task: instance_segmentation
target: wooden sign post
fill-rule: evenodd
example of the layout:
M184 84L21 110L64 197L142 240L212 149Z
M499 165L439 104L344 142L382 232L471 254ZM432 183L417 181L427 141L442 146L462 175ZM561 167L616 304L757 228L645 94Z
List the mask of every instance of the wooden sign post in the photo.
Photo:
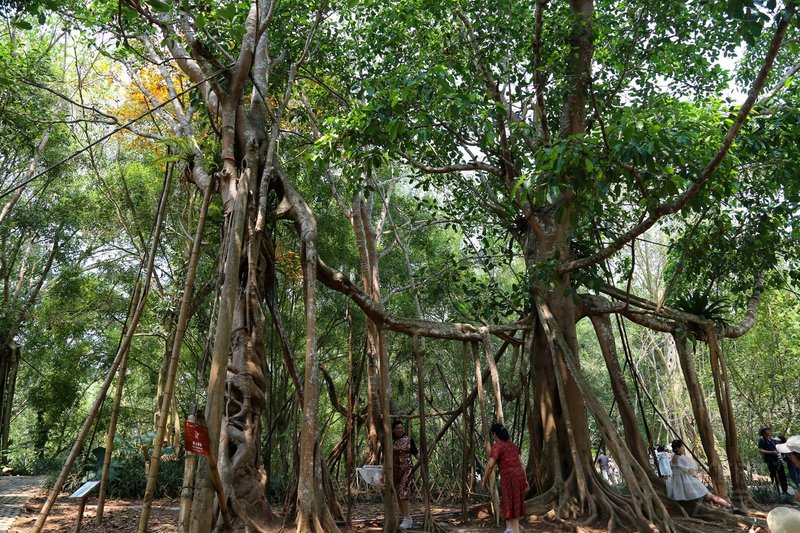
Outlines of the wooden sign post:
M89 481L85 483L69 496L69 498L80 498L78 515L73 533L78 533L80 532L82 520L87 499L91 491L101 483L98 479L93 481Z

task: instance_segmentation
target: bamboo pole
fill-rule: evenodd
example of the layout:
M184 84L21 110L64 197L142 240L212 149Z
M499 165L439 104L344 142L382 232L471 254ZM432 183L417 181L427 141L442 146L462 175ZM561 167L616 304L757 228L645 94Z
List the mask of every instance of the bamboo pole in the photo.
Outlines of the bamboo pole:
M168 413L173 402L175 390L175 382L182 343L188 324L192 300L193 287L195 282L207 212L213 189L213 182L206 187L202 203L189 261L179 314L167 371L167 377L159 415L157 431L153 446L150 462L146 489L137 532L142 533L146 532L154 495L162 448L167 423Z
M178 533L188 533L191 526L191 515L193 506L195 478L198 467L198 456L186 450L184 462L184 470L180 500L178 523ZM196 415L198 410L197 400L198 394L198 384L205 375L205 370L215 327L215 323L218 312L219 297L215 297L210 314L209 326L204 353L203 362L199 368L195 382L194 402L187 420L193 424L198 423Z
M107 373L106 377L63 467L58 479L51 489L47 499L40 512L34 525L33 533L40 533L49 514L61 490L72 467L78 456L91 427L98 414L115 375L123 359L129 348L135 331L142 314L147 297L153 272L156 252L160 237L171 178L171 172L167 171L156 221L154 226L151 246L147 262L145 279L142 294L130 322L130 328L126 331L117 353Z
M114 402L106 438L106 442L101 480L98 498L98 502L95 519L95 524L100 524L102 520L106 495L109 479L110 469L114 440L119 413L127 366L129 350L126 350L121 361L117 379ZM138 304L138 300L141 296L141 284L138 284L134 290L134 299L132 299L131 308ZM136 300L136 304L132 303Z
M109 478L111 455L118 417L124 383L124 377L127 366L129 350L124 353L119 372L120 376L117 381L115 399L107 436L101 481L99 489L98 502L95 520L95 524L100 524L102 520L105 500ZM137 283L134 290L134 294L132 298L128 316L132 316L135 309L139 302L142 287L141 283ZM129 328L129 322L124 325L123 336Z

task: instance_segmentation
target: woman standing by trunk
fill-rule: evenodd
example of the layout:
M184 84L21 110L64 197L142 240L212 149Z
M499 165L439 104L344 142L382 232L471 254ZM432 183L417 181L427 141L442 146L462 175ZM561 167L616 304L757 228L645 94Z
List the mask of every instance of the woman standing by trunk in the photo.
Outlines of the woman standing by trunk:
M496 464L499 465L502 497L501 504L501 510L506 521L506 529L504 533L519 533L519 519L527 514L525 508L525 497L529 487L521 458L520 451L514 443L510 442L508 430L501 424L496 423L491 426L491 431L494 441L484 476L481 483L484 488Z
M399 527L403 529L410 529L413 523L410 513L410 502L412 491L412 468L411 455L415 456L420 461L418 450L414 441L404 432L404 423L400 420L395 420L392 425L393 453L394 483L402 520Z

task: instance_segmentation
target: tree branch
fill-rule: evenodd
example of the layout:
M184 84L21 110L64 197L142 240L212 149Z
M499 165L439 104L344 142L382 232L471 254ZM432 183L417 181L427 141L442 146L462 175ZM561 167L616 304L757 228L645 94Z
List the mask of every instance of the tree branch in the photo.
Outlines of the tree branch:
M769 50L757 77L753 83L746 99L717 152L702 171L696 180L674 201L662 204L654 209L644 220L623 234L603 250L591 256L563 263L556 269L560 276L595 264L606 259L618 251L629 242L649 229L665 216L673 214L681 210L698 195L703 186L722 163L753 108L772 68L776 57L781 48L784 37L795 10L795 5L791 3L787 9L787 15L781 19L771 42Z

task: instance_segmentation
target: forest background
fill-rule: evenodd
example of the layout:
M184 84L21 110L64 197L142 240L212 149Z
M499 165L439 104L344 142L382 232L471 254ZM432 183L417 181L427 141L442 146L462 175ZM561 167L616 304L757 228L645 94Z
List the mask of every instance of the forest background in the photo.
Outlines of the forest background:
M78 2L1 2L0 57L0 446L3 464L12 472L51 472L73 460L73 483L107 466L112 494L148 493L146 466L161 461L162 490L177 491L183 471L181 421L204 406L235 520L254 525L278 506L297 516L298 530L335 530L331 486L345 486L345 463L381 462L391 416L407 416L409 431L437 436L424 474L457 499L483 462L487 423L503 418L524 452L536 502L569 517L592 516L604 522L676 529L648 454L649 447L681 436L708 468L713 487L747 506L753 472L764 471L755 447L758 427L769 423L777 434L800 434L800 294L798 47L796 2L738 0L713 2L498 1L196 2ZM593 470L593 453L604 445L619 463L629 494L608 488ZM200 464L197 497L213 500L207 464ZM209 515L191 517L198 531L215 519ZM395 519L387 502L387 531Z

